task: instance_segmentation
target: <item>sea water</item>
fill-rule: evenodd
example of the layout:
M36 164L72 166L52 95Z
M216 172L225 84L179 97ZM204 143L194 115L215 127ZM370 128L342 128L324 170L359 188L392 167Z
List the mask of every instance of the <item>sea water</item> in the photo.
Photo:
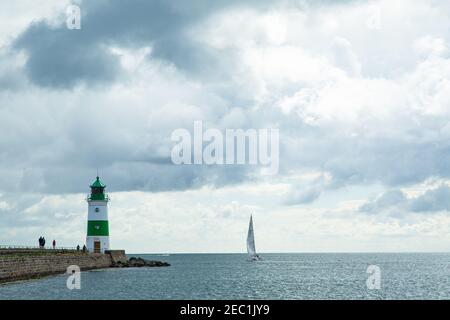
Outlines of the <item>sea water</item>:
M81 289L68 290L66 283L69 275L62 275L33 280L0 285L0 299L201 299L450 299L450 254L446 253L306 253L287 254L262 254L264 261L250 262L245 254L206 254L136 255L147 259L162 260L171 263L171 267L149 268L133 268L96 270L81 273ZM380 289L368 289L367 279L372 275L366 271L370 265L378 265L380 272Z

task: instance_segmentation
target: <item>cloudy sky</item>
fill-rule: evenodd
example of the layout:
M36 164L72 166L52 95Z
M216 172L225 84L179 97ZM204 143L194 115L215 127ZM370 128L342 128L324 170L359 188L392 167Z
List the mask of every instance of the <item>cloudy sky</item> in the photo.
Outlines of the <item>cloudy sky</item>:
M86 195L98 169L110 195L110 230L112 246L132 252L244 252L249 214L254 213L257 249L262 252L397 251L446 251L450 250L450 5L444 1L315 1L151 0L118 1L18 0L0 2L0 244L35 245L40 234L67 247L85 243L87 213ZM277 175L262 175L259 166L221 165L174 165L171 161L171 133L178 128L192 129L194 120L201 120L207 128L278 128L280 133L280 169ZM71 30L66 27L66 7L72 3L81 6L81 30Z

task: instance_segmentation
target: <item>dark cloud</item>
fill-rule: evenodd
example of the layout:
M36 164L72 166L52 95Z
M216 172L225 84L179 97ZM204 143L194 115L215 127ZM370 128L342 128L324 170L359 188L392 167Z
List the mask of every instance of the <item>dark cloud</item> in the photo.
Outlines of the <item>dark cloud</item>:
M288 134L281 142L285 145L279 150L283 151L281 166L287 165L290 169L294 167L315 170L319 169L330 174L332 178L330 187L339 187L358 184L379 183L391 187L406 186L422 182L430 177L450 178L449 156L450 152L450 147L447 139L438 137L432 143L419 141L425 136L445 126L440 124L440 119L436 118L435 123L436 128L422 128L420 132L416 132L417 136L405 139L398 134L391 137L377 138L371 138L362 136L352 137L334 130L330 131L326 128L308 127L303 124L295 126L290 119L279 120L284 124L281 133ZM399 119L399 128L406 125Z
M414 198L410 201L409 206L410 210L416 212L427 212L446 211L450 211L450 188L446 185L442 185L437 188L431 190L427 190L424 194L416 198Z
M57 28L52 28L44 22L40 22L32 25L16 40L15 45L16 48L25 50L27 54L27 61L25 67L26 72L33 83L46 87L65 88L74 86L82 81L88 84L99 83L107 83L113 81L118 75L120 70L117 58L107 51L107 49L102 47L102 43L93 41L86 36L89 31L85 29L77 30L69 30L63 27Z
M286 206L287 205L308 204L316 200L320 195L322 191L320 188L316 187L309 187L311 188L307 188L304 190L299 190L290 194L285 202Z
M153 97L131 106L111 102L109 94L99 94L92 100L83 93L74 98L71 92L52 92L49 97L42 100L42 92L46 97L49 93L44 89L29 97L34 101L30 106L26 102L0 107L0 123L4 132L14 132L14 135L0 137L0 192L25 192L54 194L88 192L90 183L98 170L108 186L109 191L120 191L139 190L152 192L198 188L204 185L223 186L249 180L253 171L260 169L252 166L224 166L174 165L170 158L170 149L175 143L170 140L171 132L180 126L192 130L193 121L180 110L171 117L158 116L159 111L163 114L173 112L172 108L177 99L196 105L200 104L209 105L202 89L182 91L179 87L174 86L177 97L166 96L157 104L162 106L155 115ZM203 114L199 110L199 118Z
M384 210L389 209L393 207L400 207L404 206L404 205L407 200L403 192L399 190L391 190L384 193L376 199L372 201L366 203L360 207L360 211L371 213L378 213Z
M334 124L322 126L308 125L293 113L285 114L274 106L277 100L291 95L311 83L286 81L274 87L258 78L247 88L229 76L234 71L227 52L216 52L210 47L196 43L187 32L190 27L215 13L240 6L247 6L260 10L277 5L270 1L186 1L105 0L83 2L81 6L83 16L81 30L67 30L64 25L56 27L41 21L30 25L14 42L14 48L25 52L28 58L25 65L26 72L32 82L40 86L55 88L70 88L82 82L91 86L123 81L123 74L116 55L110 52L109 47L139 48L150 45L153 50L150 57L168 61L184 72L189 80L205 75L209 78L201 80L200 98L169 89L154 90L147 98L144 107L121 101L127 107L110 109L111 99L101 97L108 88L86 90L87 95L97 95L88 102L77 96L42 98L41 91L36 101L32 97L11 105L10 110L0 108L2 130L15 133L6 139L0 137L2 151L0 160L4 173L0 178L0 184L4 190L8 189L47 192L80 192L93 176L97 167L110 177L111 187L117 190L141 189L154 191L189 188L204 183L219 184L234 183L248 179L253 169L239 167L209 169L192 166L180 168L168 163L168 148L173 144L167 141L171 131L190 121L182 122L176 117L183 117L181 102L196 106L205 106L198 114L214 126L220 127L220 122L229 112L230 105L242 111L244 120L242 126L257 128L280 127L280 174L287 174L291 171L308 169L330 173L331 179L330 188L338 188L346 185L380 183L393 187L418 183L431 176L450 177L449 150L448 138L435 136L434 141L421 141L423 136L432 135L436 129L445 125L446 120L439 116L410 130L410 113L399 115L398 131L390 136L375 138L361 134L354 138ZM313 201L319 197L321 188L308 186L292 195L288 203L304 203ZM259 79L273 96L258 96ZM147 120L155 109L166 111L166 117L157 115L157 119ZM312 5L313 2L287 1L292 6ZM212 89L210 78L215 76L220 79L220 84ZM57 100L58 108L46 106L53 99ZM379 127L378 123L371 125L370 120L360 126ZM255 113L248 110L255 107L255 95L259 100ZM152 99L159 94L164 95L165 99ZM153 82L146 90L150 91L156 86ZM39 99L48 99L38 107ZM10 78L0 76L0 83ZM162 129L157 126L161 123L166 126ZM70 107L75 104L83 104L75 108ZM330 3L322 0L319 5Z
M68 30L64 23L56 27L42 21L32 24L14 41L14 48L25 51L28 57L26 71L32 81L39 86L61 88L70 88L80 83L99 84L112 82L120 76L120 67L117 57L110 52L109 46L132 48L152 46L152 57L169 61L182 70L194 71L201 74L219 75L223 61L199 44L192 41L186 32L189 27L213 12L236 5L259 7L267 5L270 1L213 1L197 0L187 3L182 1L144 0L123 1L115 0L103 1L86 1L81 4L82 20L81 30Z
M199 188L205 185L219 187L227 185L237 184L248 180L248 175L251 168L236 166L209 166L183 165L178 166L171 163L164 165L145 162L135 163L128 161L123 163L115 162L109 166L103 167L100 173L110 192L136 190L153 192L182 190ZM49 184L46 192L53 193L89 191L88 186L95 174L92 170L87 170L80 167L78 176L68 175L69 181L61 179L68 170L63 167L56 171L50 169L46 170L45 181Z
M424 193L416 197L409 198L400 190L393 190L385 192L373 201L369 201L360 207L360 211L370 213L380 213L387 210L414 212L429 212L450 211L450 188L446 185L440 185L439 187L428 190Z

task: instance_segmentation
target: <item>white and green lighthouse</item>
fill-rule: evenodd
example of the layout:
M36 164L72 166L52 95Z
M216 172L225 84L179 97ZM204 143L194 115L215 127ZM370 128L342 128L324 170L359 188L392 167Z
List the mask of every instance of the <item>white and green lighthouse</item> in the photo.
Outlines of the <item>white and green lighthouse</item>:
M103 184L97 176L95 181L90 185L91 192L87 199L88 205L88 218L87 233L86 246L89 252L100 253L104 253L104 251L110 249L108 215L108 208L107 206L109 199L105 192L106 185Z

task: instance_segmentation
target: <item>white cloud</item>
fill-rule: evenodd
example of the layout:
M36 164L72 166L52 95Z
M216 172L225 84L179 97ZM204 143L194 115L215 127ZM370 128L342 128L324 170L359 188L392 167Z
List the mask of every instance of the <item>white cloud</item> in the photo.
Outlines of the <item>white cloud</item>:
M112 193L109 205L111 244L117 248L123 248L130 252L244 252L245 240L250 213L254 216L257 250L264 252L281 251L285 252L300 251L312 252L323 251L387 251L442 250L450 239L446 230L450 225L450 218L445 214L439 213L432 215L413 214L404 219L388 216L366 215L358 212L359 204L346 201L335 203L332 208L317 207L292 207L274 206L269 204L285 192L280 186L267 184L247 184L236 188L230 187L219 189L204 188L197 190L159 193L129 192ZM61 246L73 246L84 241L86 225L87 205L81 194L66 196L44 196L26 210L16 213L16 219L21 219L31 214L36 215L40 209L43 219L34 221L33 225L19 224L8 226L2 225L0 239L1 243L22 244L34 244L34 238L44 235L48 240L55 239ZM65 213L67 217L57 216L58 212Z
M431 56L429 55L436 56L445 56L448 52L448 48L446 44L444 39L440 38L434 38L429 35L423 37L416 40L413 44L413 48L420 54L426 57Z
M189 53L203 58L205 72L198 74L157 52L158 46L146 38L130 46L137 35L120 36L130 41L102 43L121 65L120 80L97 86L81 84L65 89L41 88L30 81L25 71L26 55L8 48L9 34L16 36L34 19L57 19L62 3L45 5L32 15L31 8L19 3L0 11L6 16L21 15L19 20L4 19L0 32L0 84L6 84L0 91L0 191L13 194L0 200L1 219L5 224L2 241L26 239L32 243L43 231L69 245L84 240L85 209L79 194L99 166L112 190L129 191L111 194L111 227L115 229L112 243L132 251L241 251L248 215L255 212L258 243L264 251L411 250L411 243L421 243L423 250L442 249L450 240L443 230L450 222L445 212L425 216L407 205L395 214L366 215L357 209L372 196L374 186L387 190L402 188L402 193L387 193L375 204L393 207L398 200L409 203L413 190L429 179L444 180L450 177L450 171L445 164L449 148L450 61L447 50L450 39L448 3L406 0L359 2L299 7L278 4L264 9L233 7L215 11L183 27L178 41L189 41ZM251 170L235 168L170 167L170 133L177 128L192 128L193 120L203 120L209 127L279 127L282 145L279 176L268 179ZM53 220L69 231L64 233L53 224ZM26 193L25 198L14 198L14 193ZM208 66L211 57L220 64Z
M55 19L55 16L59 16L59 12L65 12L64 9L72 2L68 0L51 0L39 1L18 0L14 1L2 1L0 4L0 21L2 22L0 28L0 48L6 45L19 34L31 23L36 22L42 19L46 19L51 22Z

